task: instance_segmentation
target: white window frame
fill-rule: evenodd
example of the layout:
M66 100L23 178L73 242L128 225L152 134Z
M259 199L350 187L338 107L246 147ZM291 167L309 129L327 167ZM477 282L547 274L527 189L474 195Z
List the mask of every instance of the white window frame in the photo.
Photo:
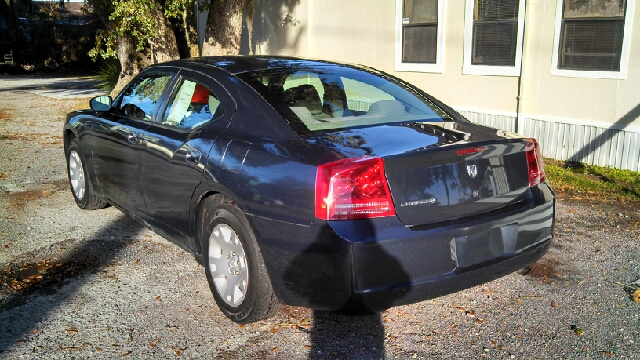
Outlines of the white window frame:
M551 71L551 75L556 76L579 78L619 79L622 80L626 79L629 54L631 42L633 17L634 13L635 0L627 0L627 6L625 15L623 40L620 61L620 71L596 71L580 70L558 69L559 48L562 25L564 0L557 0L556 13L555 30Z
M403 41L403 29L402 25L403 9L403 0L396 0L396 22L395 45L395 71L427 72L434 73L444 73L444 59L445 39L444 35L445 21L445 0L438 0L438 12L437 16L438 22L437 26L436 63L432 64L414 63L405 63L402 61Z
M525 0L519 0L517 40L515 58L515 63L513 67L509 66L475 65L471 63L472 54L473 34L473 23L474 5L475 0L466 0L465 7L464 42L464 51L463 74L476 75L501 76L520 76L524 32L525 10Z

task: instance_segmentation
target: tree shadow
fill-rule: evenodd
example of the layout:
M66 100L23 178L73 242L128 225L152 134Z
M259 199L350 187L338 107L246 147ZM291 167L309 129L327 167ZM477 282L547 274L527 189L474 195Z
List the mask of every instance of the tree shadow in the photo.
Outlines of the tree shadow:
M383 245L378 241L375 227L370 219L344 222L349 229L345 230L352 242L347 241L338 235L329 224L325 224L318 233L314 242L298 254L287 267L283 275L287 289L303 300L306 306L314 309L314 321L310 332L311 348L309 354L309 359L338 358L360 358L364 359L383 358L385 353L384 336L384 326L379 312L393 306L396 300L407 294L410 290L384 292L389 296L363 297L365 290L378 289L400 284L410 284L410 279L399 261L385 251ZM384 272L382 278L376 275Z
M31 271L31 273L15 273L17 282L30 278L39 280L41 286L31 286L14 289L14 293L0 300L0 313L10 313L15 308L28 302L30 295L36 296L40 294L55 293L64 286L65 292L52 298L53 302L42 302L43 305L26 315L22 314L18 317L6 316L11 321L1 324L0 339L0 355L14 344L33 331L36 325L45 319L61 305L68 301L86 284L93 280L88 275L102 270L112 263L114 257L124 250L145 227L123 214L116 220L99 230L91 238L83 240L81 245L67 255L54 261L43 259L37 260L37 266L25 266L21 264L14 264L23 271ZM35 257L39 258L43 254L35 253Z
M578 161L583 162L587 162L588 156L594 153L598 149L602 147L607 143L621 130L623 130L640 117L640 104L638 104L626 114L614 123L615 129L608 129L596 137L576 152L569 158L569 162L574 162Z
M245 16L243 23L243 28L241 40L241 55L257 54L259 51L258 47L264 44L268 45L269 53L274 54L286 49L295 47L306 30L305 26L300 26L300 21L291 15L295 8L300 4L300 0L281 0L277 1L263 0L253 0L253 11L251 17ZM296 32L294 40L289 40L289 32L295 29Z

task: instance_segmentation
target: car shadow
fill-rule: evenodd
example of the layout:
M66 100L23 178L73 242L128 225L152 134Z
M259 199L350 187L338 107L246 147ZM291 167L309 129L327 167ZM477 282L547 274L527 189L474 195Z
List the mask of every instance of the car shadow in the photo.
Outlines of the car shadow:
M71 299L85 284L92 281L92 277L86 275L99 272L108 266L118 254L131 244L144 227L127 216L122 214L118 219L105 226L88 239L84 239L80 244L75 243L76 248L65 256L58 258L52 255L55 260L41 259L35 262L38 266L31 267L23 264L11 264L17 266L20 271L32 271L28 273L12 272L16 275L12 282L15 285L10 295L0 299L0 315L2 319L0 335L0 356L14 344L19 341L23 341L35 328L39 323L45 319L60 306ZM55 294L64 286L66 291L51 297L49 302L41 302L38 308L33 307L29 313L12 314L12 310L28 302L32 296ZM37 259L43 254L33 254Z
M341 309L337 312L333 311L313 310L314 319L310 332L311 347L308 359L341 358L379 359L385 357L384 327L380 311L393 306L395 302L408 293L411 289L393 292L393 296L372 299L345 295L351 292L355 282L364 287L371 282L385 277L389 284L410 284L410 278L398 260L386 251L382 243L378 241L376 228L370 219L352 221L350 232L356 242L350 243L340 238L328 224L322 227L314 241L292 260L284 274L284 279L288 289L304 300L309 307L316 309ZM351 267L351 259L360 256L366 258L369 266L364 270L374 277L359 273L357 276ZM352 247L357 244L362 250L355 256Z

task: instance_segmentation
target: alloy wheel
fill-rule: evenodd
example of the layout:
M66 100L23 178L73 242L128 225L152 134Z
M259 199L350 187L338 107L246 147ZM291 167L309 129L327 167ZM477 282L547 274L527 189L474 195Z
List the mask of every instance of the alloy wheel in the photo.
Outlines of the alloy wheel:
M69 158L69 163L68 168L70 181L73 191L75 195L78 200L82 200L85 194L85 179L83 165L79 155L76 151L71 151Z
M217 224L213 230L209 239L209 270L218 293L224 302L231 306L236 307L240 305L244 299L248 288L249 274L245 252L241 242L236 232L228 224Z

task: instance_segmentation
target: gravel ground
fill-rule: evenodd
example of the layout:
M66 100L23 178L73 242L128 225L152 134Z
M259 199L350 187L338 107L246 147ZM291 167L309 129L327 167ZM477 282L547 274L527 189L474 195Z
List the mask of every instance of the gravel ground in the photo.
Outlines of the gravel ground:
M96 211L82 211L76 207L66 181L61 132L64 113L89 103L87 98L51 99L49 90L79 83L74 79L0 76L0 283L0 358L109 358L125 356L136 358L221 358L225 359L288 358L372 359L377 358L640 358L640 305L630 300L628 285L640 277L640 221L637 209L619 204L578 202L570 199L558 200L556 238L550 252L525 276L514 274L461 292L412 305L393 308L378 315L352 317L287 306L273 318L242 327L230 321L217 309L201 268L189 254L112 208Z

